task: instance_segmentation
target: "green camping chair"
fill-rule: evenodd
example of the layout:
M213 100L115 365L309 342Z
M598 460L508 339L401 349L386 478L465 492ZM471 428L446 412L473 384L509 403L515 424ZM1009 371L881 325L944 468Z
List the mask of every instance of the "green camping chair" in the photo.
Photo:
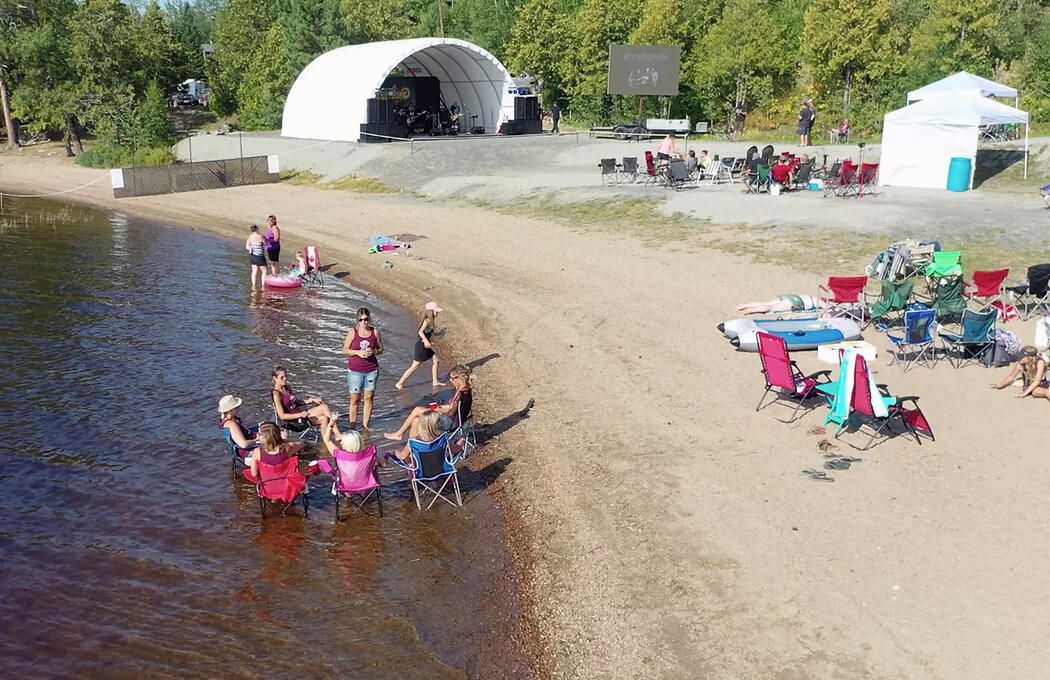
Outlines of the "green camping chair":
M870 306L871 318L878 329L884 330L892 325L902 323L903 315L912 296L914 287L914 280L907 280L896 282L883 280L881 284L881 293L878 300Z
M937 251L933 253L933 261L927 267L925 273L926 277L931 279L952 276L962 276L962 268L961 263L962 255L961 251Z
M764 188L768 191L770 180L770 166L766 164L759 164L757 167L757 175L748 175L745 185L746 192L752 194L759 194Z
M963 295L965 283L961 276L938 277L934 282L932 306L936 311L937 319L942 323L948 319L959 318L967 307L966 300Z

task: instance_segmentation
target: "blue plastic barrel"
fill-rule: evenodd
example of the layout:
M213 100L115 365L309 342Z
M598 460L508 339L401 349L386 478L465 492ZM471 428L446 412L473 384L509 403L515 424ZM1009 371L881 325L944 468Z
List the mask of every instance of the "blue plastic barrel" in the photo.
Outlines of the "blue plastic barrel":
M947 190L957 192L964 192L969 190L972 168L972 160L968 157L953 157L950 161L947 179Z

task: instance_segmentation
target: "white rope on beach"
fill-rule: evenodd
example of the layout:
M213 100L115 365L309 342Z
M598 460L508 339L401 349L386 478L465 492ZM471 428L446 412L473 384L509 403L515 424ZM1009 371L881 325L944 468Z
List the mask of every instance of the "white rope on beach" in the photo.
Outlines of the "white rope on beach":
M95 184L105 179L109 179L109 175L102 175L94 180L85 184L66 190L56 192L30 195L24 194L16 194L0 191L0 197L27 198L42 198L61 195L74 192Z

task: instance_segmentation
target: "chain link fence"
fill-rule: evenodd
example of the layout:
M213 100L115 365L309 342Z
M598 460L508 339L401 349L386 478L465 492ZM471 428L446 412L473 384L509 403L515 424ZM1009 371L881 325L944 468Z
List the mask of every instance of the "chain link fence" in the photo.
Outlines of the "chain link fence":
M267 156L258 156L222 160L181 163L169 165L126 168L113 172L122 175L122 181L114 180L114 197L119 198L155 195L170 193L217 189L229 187L279 182L279 172L271 172Z

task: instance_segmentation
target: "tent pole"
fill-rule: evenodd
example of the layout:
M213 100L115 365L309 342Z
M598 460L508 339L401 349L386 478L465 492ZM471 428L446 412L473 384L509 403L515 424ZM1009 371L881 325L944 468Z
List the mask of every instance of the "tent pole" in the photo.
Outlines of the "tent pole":
M1029 124L1030 123L1026 122L1025 130L1024 171L1024 179L1027 179L1028 164L1029 148Z

